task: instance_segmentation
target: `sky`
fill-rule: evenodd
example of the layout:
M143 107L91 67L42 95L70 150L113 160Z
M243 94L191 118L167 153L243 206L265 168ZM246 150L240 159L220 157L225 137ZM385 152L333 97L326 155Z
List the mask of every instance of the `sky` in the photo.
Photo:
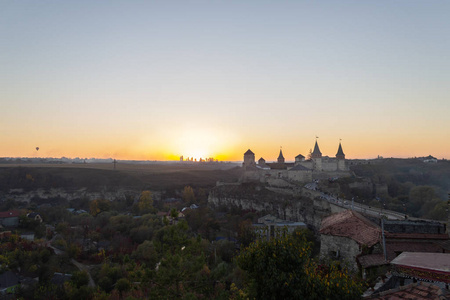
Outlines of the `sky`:
M299 154L307 155L317 139L323 155L335 156L340 140L347 159L359 158L433 156L450 160L450 1L345 1L251 1L169 1L65 1L5 0L0 2L0 157L66 157L159 160L175 160L181 157L214 157L220 160L240 161L248 148L267 161L276 160L281 146L287 162Z

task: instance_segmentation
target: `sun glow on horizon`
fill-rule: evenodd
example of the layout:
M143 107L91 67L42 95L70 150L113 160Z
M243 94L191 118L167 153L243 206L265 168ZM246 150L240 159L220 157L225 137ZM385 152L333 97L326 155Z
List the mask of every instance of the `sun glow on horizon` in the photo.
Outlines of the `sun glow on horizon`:
M164 157L169 160L179 160L182 155L185 161L189 158L193 160L207 159L211 158L220 160L227 159L233 152L232 148L233 148L236 140L235 136L220 129L208 128L188 128L182 130L172 131L167 134L167 144L164 148L171 149L166 151Z

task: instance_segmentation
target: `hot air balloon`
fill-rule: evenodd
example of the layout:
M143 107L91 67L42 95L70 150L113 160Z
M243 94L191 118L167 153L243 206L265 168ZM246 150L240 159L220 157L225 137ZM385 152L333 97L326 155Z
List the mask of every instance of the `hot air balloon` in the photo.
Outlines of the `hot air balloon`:
M39 149L39 147L36 147L36 151L40 150Z

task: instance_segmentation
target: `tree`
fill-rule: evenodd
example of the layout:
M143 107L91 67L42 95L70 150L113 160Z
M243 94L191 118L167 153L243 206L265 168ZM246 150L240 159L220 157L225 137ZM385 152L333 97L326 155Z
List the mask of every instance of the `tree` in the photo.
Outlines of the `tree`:
M89 276L87 272L85 271L77 271L76 273L75 271L71 279L71 280L77 288L79 288L84 285L88 285L89 281Z
M122 293L130 290L131 288L131 284L129 280L125 278L120 278L116 283L116 287L120 294L121 297L122 295Z
M243 245L241 246L247 247L252 242L255 240L256 236L254 229L253 229L251 220L246 220L239 223L238 236L238 241Z
M340 270L336 267L318 265L311 258L311 243L306 241L305 236L298 232L293 235L284 234L280 237L265 241L258 240L243 250L236 260L239 267L248 273L250 280L247 286L249 295L258 299L358 299L362 293L363 287L361 283L355 280L344 270Z
M95 217L96 216L102 212L107 211L110 209L110 203L108 200L102 199L98 199L91 201L89 205L91 215Z
M138 204L139 210L139 211L141 214L145 214L150 212L153 205L153 201L151 192L147 190L141 193Z
M409 202L408 207L414 215L419 217L425 215L437 205L441 201L438 196L434 188L430 186L416 186L410 190L409 197Z
M137 248L132 254L132 258L145 263L146 265L152 269L154 269L159 259L158 255L152 242L148 240L147 240L140 244Z
M185 202L189 204L194 203L195 201L195 197L193 189L189 186L185 186L183 192L182 197Z

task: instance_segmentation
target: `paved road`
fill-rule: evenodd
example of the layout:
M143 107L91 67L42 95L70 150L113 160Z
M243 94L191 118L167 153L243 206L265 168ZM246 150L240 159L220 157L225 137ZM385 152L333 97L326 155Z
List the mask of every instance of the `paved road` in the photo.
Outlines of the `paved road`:
M338 206L345 208L350 209L366 214L377 217L381 217L383 216L390 220L405 220L405 214L397 212L379 208L375 208L355 202L352 205L352 200L338 198L332 195L329 195L317 190L317 182L313 182L305 185L304 188L314 191L318 194L320 198L326 200L331 203Z

